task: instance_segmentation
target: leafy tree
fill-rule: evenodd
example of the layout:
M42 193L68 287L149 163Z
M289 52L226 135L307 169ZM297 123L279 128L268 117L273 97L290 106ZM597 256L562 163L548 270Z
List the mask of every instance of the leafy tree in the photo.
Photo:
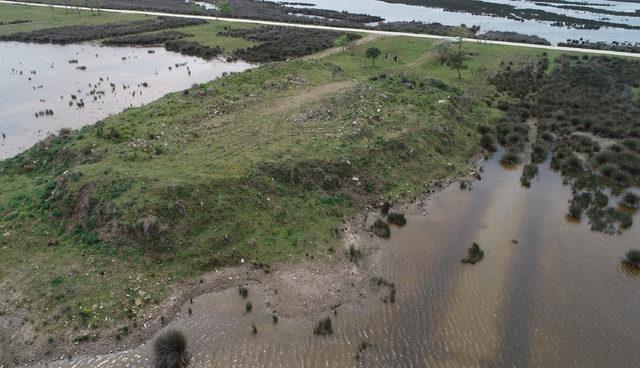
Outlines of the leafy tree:
M469 68L465 63L468 58L466 50L462 49L462 42L461 39L458 43L457 49L451 49L446 60L446 64L453 69L457 71L459 79L461 79L461 70Z
M437 62L441 64L445 64L449 55L451 47L451 43L448 41L442 41L434 44L432 48L433 53L435 54L435 58Z
M229 1L227 0L221 0L217 5L220 15L225 17L230 15L232 11L231 5Z
M375 65L375 59L379 57L381 53L379 49L375 47L371 47L366 50L366 57L372 59L372 65Z
M450 43L446 42L437 43L433 48L436 59L440 64L445 64L453 69L457 71L459 79L461 79L461 70L467 69L468 67L465 63L468 58L468 52L462 48L462 42L460 39L457 43L457 48L453 47Z

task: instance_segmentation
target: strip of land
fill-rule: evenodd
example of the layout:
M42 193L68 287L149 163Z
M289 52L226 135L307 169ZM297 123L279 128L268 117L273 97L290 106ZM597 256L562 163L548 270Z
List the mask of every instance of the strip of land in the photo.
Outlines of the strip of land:
M231 18L196 15L178 14L146 11L107 9L101 9L101 11L128 14L189 18L202 19L213 21L245 23L268 25L294 27L314 29L331 30L341 32L349 32L374 34L386 36L400 36L418 38L448 40L452 40L461 39L465 42L480 42L486 44L512 46L540 49L586 53L640 58L640 54L616 51L581 48L579 49L568 47L544 45L488 40L479 40L471 38L458 38L449 36L445 36L404 32L398 32L352 28L335 27L318 25L277 22L251 19ZM54 5L30 3L0 0L0 3L25 5L60 8L64 9L65 5ZM77 9L88 11L92 10L91 8L81 7L77 7Z

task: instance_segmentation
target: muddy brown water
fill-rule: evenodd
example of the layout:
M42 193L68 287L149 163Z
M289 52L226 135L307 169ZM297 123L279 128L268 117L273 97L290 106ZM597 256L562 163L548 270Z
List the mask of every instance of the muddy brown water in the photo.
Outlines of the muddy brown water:
M640 329L640 280L621 265L621 256L626 250L640 245L640 225L614 236L591 232L586 221L571 223L564 219L571 188L562 185L562 178L544 164L530 190L519 186L521 169L506 170L493 158L483 163L483 179L473 183L472 190L461 190L456 182L424 201L405 207L409 223L402 228L393 227L389 241L362 236L363 241L375 241L379 249L372 261L378 265L371 275L381 275L396 284L397 298L394 304L382 302L384 291L366 290L361 303L339 307L337 317L332 315L334 334L326 337L313 336L313 324L319 316L302 316L298 319L282 319L275 325L261 289L251 288L248 299L243 299L235 289L203 295L183 307L182 316L170 324L185 331L190 343L193 367L634 367L640 359L637 334ZM48 367L151 367L151 342L131 350L99 357L81 357L50 363ZM477 265L464 265L459 262L474 241L485 251L485 258ZM356 360L356 353L363 340L370 345ZM245 315L243 306L247 300L252 302L254 311ZM257 325L258 333L253 335L251 324ZM192 308L194 314L188 317L187 308Z
M210 81L225 73L245 71L253 65L242 62L208 61L167 51L163 48L103 47L91 44L55 45L32 44L13 42L0 42L0 160L10 157L30 147L38 141L62 128L77 128L94 123L127 108L146 104L172 92L188 88L194 84ZM34 116L38 111L53 110L53 115ZM83 107L77 106L81 99L84 103ZM68 62L77 59L77 64ZM85 70L76 69L85 66Z

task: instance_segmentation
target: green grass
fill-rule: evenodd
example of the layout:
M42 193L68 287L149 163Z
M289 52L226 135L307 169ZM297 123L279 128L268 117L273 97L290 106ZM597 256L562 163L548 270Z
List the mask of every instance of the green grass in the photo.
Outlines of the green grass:
M382 196L391 200L409 200L419 195L426 184L469 170L468 160L479 150L478 126L490 124L502 115L482 102L496 92L485 80L502 59L523 60L534 55L536 50L494 46L464 45L474 52L461 81L453 70L435 63L430 53L431 41L405 38L384 38L357 48L352 56L348 51L317 61L297 61L268 65L201 85L188 94L176 93L140 108L131 109L63 138L57 138L0 164L0 278L4 290L20 290L10 300L14 308L31 307L39 329L57 336L73 328L85 330L132 323L143 316L147 307L162 300L174 283L224 265L237 265L240 259L265 264L296 262L309 255L327 260L340 241L336 231L345 220ZM381 60L373 68L363 51L372 45L399 57L399 64ZM152 215L157 219L158 233L142 234L142 220ZM401 76L423 82L436 79L441 82L414 89L401 83ZM338 178L339 187L324 185L332 179ZM33 171L25 175L22 170L31 163ZM385 72L389 78L369 79Z
M218 36L218 32L223 31L225 27L238 28L251 28L256 27L256 25L244 23L218 22L212 21L207 24L177 29L180 31L193 35L193 36L184 39L189 40L196 41L206 46L213 47L218 46L225 50L225 53L230 54L239 49L248 48L256 45L256 43L240 38Z
M55 27L79 25L85 24L90 25L104 24L106 23L147 19L148 17L144 15L126 14L107 12L99 12L82 11L78 12L70 9L67 13L66 9L53 8L53 14L51 8L36 6L0 4L0 22L7 23L12 21L27 20L31 22L10 25L10 24L0 25L0 34L8 34L18 32L25 32Z

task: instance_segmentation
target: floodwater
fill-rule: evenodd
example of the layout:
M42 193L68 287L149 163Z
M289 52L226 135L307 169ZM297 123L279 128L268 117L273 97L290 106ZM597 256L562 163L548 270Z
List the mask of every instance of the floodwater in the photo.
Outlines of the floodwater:
M553 43L563 42L569 39L585 39L604 42L619 41L640 42L640 31L626 29L605 27L598 30L588 30L551 26L550 22L531 21L527 20L521 21L496 17L475 15L468 13L460 13L448 11L438 8L389 3L378 0L305 0L301 3L313 4L315 8L368 14L383 17L387 22L398 21L420 21L429 23L438 22L447 25L477 25L481 27L481 33L488 31L515 31L519 33L537 35L544 38ZM550 4L543 1L537 2L518 0L485 0L494 3L509 4L521 9L538 9L584 19L598 20L640 26L640 16L615 16L582 11L563 9L556 7L564 4ZM640 10L640 3L630 3L605 0L579 0L590 3L583 6L633 13ZM266 0L274 2L280 2L280 0ZM305 5L296 5L300 7L310 7Z
M235 289L203 295L183 307L182 316L171 324L185 331L193 354L192 367L472 367L617 367L637 367L640 351L637 347L637 333L640 329L640 314L636 312L640 301L640 279L622 265L621 258L625 251L639 245L640 226L636 225L622 234L610 235L592 232L584 219L581 224L565 220L570 188L563 185L560 175L548 169L548 161L541 166L540 175L529 190L519 185L521 169L505 169L498 163L497 156L484 162L482 180L473 183L471 190L461 190L456 182L423 202L406 207L408 222L403 228L393 227L390 240L373 239L381 249L373 261L379 264L378 273L396 285L396 303L383 303L384 290L366 293L361 304L339 306L337 317L332 315L334 334L327 337L313 336L314 315L302 320L281 319L274 325L260 290L250 290L249 299L254 307L250 314L243 314L245 301ZM48 367L146 367L150 365L150 343L129 351L98 357L79 357L69 361L51 362ZM485 251L485 258L474 266L459 262L474 241ZM362 340L371 345L355 359ZM259 333L252 335L251 323L256 325ZM193 308L193 316L188 316L187 307Z
M219 60L208 61L167 51L162 48L106 47L89 44L63 46L9 42L0 42L0 159L8 158L30 147L38 141L62 128L79 128L120 112L129 107L140 106L157 99L168 93L188 88L194 84L210 81L225 73L242 71L252 66L242 62L231 63ZM47 115L45 110L52 110L54 115ZM34 116L42 110L43 116ZM78 60L71 64L69 60Z

